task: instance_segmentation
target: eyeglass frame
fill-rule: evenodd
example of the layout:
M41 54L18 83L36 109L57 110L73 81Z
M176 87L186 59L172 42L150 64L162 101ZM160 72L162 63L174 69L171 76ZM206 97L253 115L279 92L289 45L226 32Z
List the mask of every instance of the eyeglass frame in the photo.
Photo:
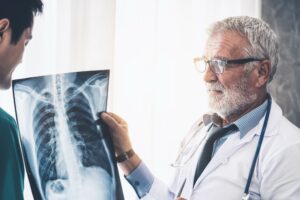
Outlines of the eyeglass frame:
M197 57L193 59L196 70L200 72L201 73L205 72L207 68L207 64L211 70L215 73L217 74L221 74L224 73L226 67L227 68L232 68L237 66L227 66L231 64L236 65L242 65L246 64L250 62L261 61L268 60L268 58L258 58L252 57L237 59L228 59L214 58L209 60L205 57ZM204 66L203 70L200 70L197 64L197 62L200 62L203 61L205 65ZM218 72L214 69L217 67L212 66L211 62L217 62L218 67L220 70L220 72Z

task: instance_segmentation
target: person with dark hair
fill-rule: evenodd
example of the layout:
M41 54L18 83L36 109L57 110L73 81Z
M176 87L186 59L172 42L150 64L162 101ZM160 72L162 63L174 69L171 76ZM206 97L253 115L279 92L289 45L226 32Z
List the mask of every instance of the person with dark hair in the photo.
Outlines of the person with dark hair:
M299 171L300 161L300 130L285 117L280 107L268 93L267 86L275 74L279 58L278 43L278 38L268 24L259 19L245 16L231 17L216 22L211 26L203 55L194 59L195 66L202 75L203 82L207 88L210 115L205 115L196 122L189 133L183 141L177 158L172 166L176 168L175 176L170 185L166 185L153 175L139 156L133 151L128 132L127 122L114 113L101 113L100 116L110 129L114 144L116 155L116 159L126 178L133 187L140 199L155 200L197 200L201 199L210 200L247 200L251 199L280 200L300 200L300 175Z
M43 5L42 0L1 0L0 7L0 89L6 89L10 88L11 84L12 75L16 67L22 60L23 53L26 46L32 37L32 31L34 20L34 16L39 13L42 13ZM24 169L19 138L19 132L15 120L10 115L0 108L0 200L19 200L23 199L24 175Z

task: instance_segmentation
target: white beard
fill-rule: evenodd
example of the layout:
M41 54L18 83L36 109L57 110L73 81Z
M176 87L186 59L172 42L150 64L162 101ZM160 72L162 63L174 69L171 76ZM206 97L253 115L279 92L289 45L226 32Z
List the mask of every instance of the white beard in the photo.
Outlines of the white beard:
M249 88L248 81L247 77L243 76L236 84L231 87L233 88L225 89L219 82L213 83L207 83L206 85L208 93L208 100L211 111L216 113L223 118L225 118L234 114L237 114L243 111L257 99L257 95L255 94L249 94L248 89ZM222 91L221 95L217 96L210 94L210 90L217 90Z

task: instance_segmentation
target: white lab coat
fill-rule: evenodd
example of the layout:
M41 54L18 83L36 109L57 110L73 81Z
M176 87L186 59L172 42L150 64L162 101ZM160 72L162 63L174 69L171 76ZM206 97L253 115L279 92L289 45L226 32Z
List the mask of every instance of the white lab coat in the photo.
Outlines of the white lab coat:
M141 199L147 200L173 200L184 180L187 179L186 183L181 196L189 200L241 200L254 154L262 127L264 119L264 116L260 121L258 125L251 130L241 139L239 134L232 134L220 148L214 156L193 187L193 180L198 159L203 147L204 141L195 154L186 165L177 169L174 179L169 187L162 183L159 179L155 178L154 182L148 194ZM262 146L253 176L250 188L251 199L276 200L300 200L300 130L290 122L282 115L282 111L278 105L273 101L270 113L270 116ZM198 135L199 139L204 140L206 133L203 127Z

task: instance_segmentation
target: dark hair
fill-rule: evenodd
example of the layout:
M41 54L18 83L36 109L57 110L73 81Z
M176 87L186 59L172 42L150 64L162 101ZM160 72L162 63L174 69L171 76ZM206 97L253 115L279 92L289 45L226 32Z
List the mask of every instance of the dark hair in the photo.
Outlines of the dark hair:
M32 26L33 24L33 20L34 16L38 13L42 13L43 8L43 4L41 0L1 0L0 7L0 19L4 19L5 18L9 20L10 22L10 27L12 31L12 34L11 43L17 43L25 29Z

